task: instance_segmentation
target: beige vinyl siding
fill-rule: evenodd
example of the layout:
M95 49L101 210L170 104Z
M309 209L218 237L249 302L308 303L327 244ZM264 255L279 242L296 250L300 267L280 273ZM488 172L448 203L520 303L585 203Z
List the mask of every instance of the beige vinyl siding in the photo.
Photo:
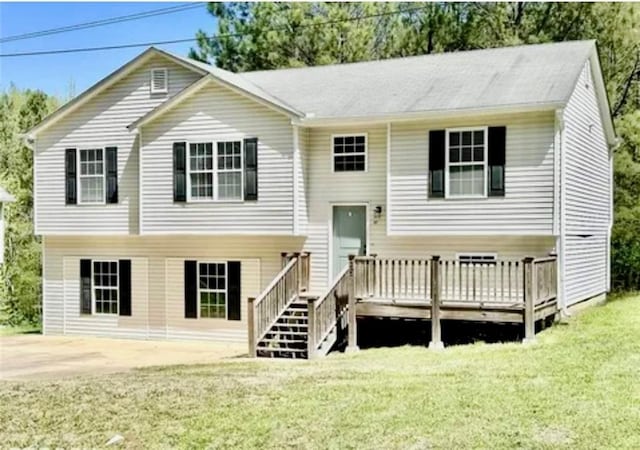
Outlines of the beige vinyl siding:
M38 135L35 151L35 217L37 234L129 234L138 232L138 136L125 128L132 122L196 80L199 75L160 56L154 56L139 68L99 94L84 105ZM118 146L118 177L119 203L104 205L65 205L65 148L102 148L106 146ZM169 85L169 94L150 94L150 69L163 66L168 69Z
M258 295L281 269L281 251L300 251L303 239L278 237L206 237L202 236L160 237L143 236L117 237L56 237L48 236L44 245L45 262L44 275L45 302L44 327L45 334L99 335L137 338L202 339L243 342L246 338L246 298ZM241 294L242 298L241 321L231 321L212 319L184 319L184 260L211 261L241 261ZM116 259L132 259L132 317L94 315L80 316L79 277L79 261L84 258L91 259L111 258Z
M553 231L554 150L554 115L550 112L449 121L438 120L391 124L391 145L390 192L391 200L390 235L551 235ZM477 199L428 199L428 172L429 130L476 126L507 126L505 178L505 197Z
M177 106L143 127L142 173L143 195L142 234L173 234L177 233L220 234L289 235L293 233L293 130L288 117L217 84L212 82ZM258 201L173 203L173 143L177 141L203 142L221 140L235 140L249 137L257 137L259 141L258 156Z
M609 226L611 218L610 203L610 158L589 63L586 63L565 110L565 140L563 148L565 155L565 177L566 189L563 212L565 216L564 245L564 277L566 301L567 306L602 293L608 291L608 260Z
M444 258L454 258L458 252L497 252L499 257L521 258L527 255L543 257L554 249L553 237L517 236L452 236L444 232L437 236L387 236L385 219L387 215L386 194L386 162L387 126L370 127L309 129L309 147L307 151L310 169L308 176L309 225L305 249L311 253L312 279L312 292L321 293L330 284L331 209L333 204L367 203L368 207L367 225L369 233L369 253L375 253L382 257L410 257L421 258L439 255ZM336 134L354 134L367 133L367 171L333 173L332 168L332 156L331 135ZM373 210L377 205L382 206L383 212L380 218L374 218Z

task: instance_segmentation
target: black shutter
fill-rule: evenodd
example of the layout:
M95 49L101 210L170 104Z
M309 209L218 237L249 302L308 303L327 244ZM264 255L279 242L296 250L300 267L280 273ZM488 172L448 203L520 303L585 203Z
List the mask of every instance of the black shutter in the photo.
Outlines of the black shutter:
M118 199L117 158L117 147L108 147L105 149L106 173L106 203L118 203Z
M431 130L429 133L429 197L438 198L443 198L445 194L445 130Z
M244 169L245 191L244 199L247 201L256 201L258 198L258 138L250 138L244 140Z
M131 316L131 260L119 260L119 316Z
M504 177L504 173L506 157L505 155L506 149L506 127L489 127L488 132L488 196L505 196Z
M92 310L92 284L91 279L92 275L91 264L91 260L87 259L80 259L80 310L81 314L91 314Z
M184 262L184 290L185 300L184 298L185 306L185 318L197 318L197 306L198 302L197 295L198 290L197 267L197 262L188 260Z
M228 320L241 320L241 265L240 261L230 261L227 263L228 273L228 293L227 306L228 310L227 313Z
M174 197L174 202L186 202L186 191L187 187L186 178L186 142L174 142L173 147L173 175Z
M77 204L77 161L76 163L77 152L75 148L69 148L65 150L65 204Z

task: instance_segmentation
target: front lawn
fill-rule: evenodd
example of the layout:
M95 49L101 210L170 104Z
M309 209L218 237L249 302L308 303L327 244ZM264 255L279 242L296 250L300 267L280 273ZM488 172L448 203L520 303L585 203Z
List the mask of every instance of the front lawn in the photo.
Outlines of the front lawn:
M122 374L44 382L0 382L0 446L94 447L103 445L117 433L124 437L121 447L249 448L640 448L640 297L629 296L589 310L566 325L558 325L541 333L535 346L524 346L518 343L457 346L436 354L418 346L368 350L353 354L334 354L323 360L309 362L265 360L255 361L233 361L212 365L146 369Z

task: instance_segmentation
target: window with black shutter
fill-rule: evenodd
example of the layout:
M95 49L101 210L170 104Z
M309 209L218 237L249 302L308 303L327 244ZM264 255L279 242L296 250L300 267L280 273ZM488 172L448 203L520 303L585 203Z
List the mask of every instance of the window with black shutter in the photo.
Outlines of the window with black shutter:
M106 203L118 203L118 179L117 174L118 170L117 161L117 147L106 147L105 151L106 155Z
M499 127L489 127L488 132L488 196L505 196L505 186L504 182L506 155L506 127L503 126Z
M445 130L431 130L429 133L429 198L441 198L445 196Z
M241 261L185 261L184 277L185 289L185 318L207 318L233 320L241 320Z

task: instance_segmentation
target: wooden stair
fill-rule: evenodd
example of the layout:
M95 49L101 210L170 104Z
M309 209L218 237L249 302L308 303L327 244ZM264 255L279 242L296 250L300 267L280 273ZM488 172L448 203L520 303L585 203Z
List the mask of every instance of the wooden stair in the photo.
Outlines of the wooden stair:
M307 344L308 340L308 312L306 300L297 297L278 318L257 345L257 356L262 357L273 357L300 359L301 358L307 358L308 354Z

